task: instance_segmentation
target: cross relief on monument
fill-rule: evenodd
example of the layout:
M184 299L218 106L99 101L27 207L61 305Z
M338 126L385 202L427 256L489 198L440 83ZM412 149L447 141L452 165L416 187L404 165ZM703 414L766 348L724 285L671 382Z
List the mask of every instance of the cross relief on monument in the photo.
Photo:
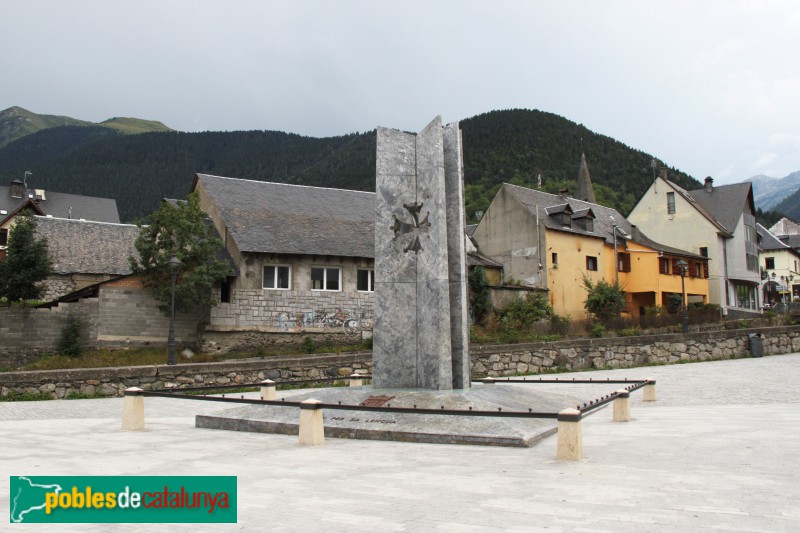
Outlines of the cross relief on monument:
M416 254L422 247L419 238L422 233L427 233L430 227L429 212L421 222L419 219L421 210L424 204L415 204L403 204L403 207L411 214L412 224L400 221L394 214L394 223L391 227L396 238L400 235L411 234L413 237L411 241L403 251L405 252L414 251Z

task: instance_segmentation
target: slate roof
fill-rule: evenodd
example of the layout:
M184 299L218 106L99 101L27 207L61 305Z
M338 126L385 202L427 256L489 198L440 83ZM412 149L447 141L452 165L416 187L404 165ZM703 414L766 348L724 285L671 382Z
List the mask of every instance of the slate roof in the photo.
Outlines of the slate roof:
M502 265L476 252L471 252L467 254L466 260L467 266L479 266L502 269Z
M658 178L661 179L686 200L696 208L699 213L703 215L706 219L716 226L720 232L727 237L732 237L735 226L729 229L710 211L700 203L686 190L675 183L663 178Z
M748 202L749 206L755 214L752 192L752 184L748 183L714 186L711 193L704 188L698 189L686 192L700 205L708 212L732 234Z
M800 254L788 243L784 241L785 237L777 237L762 225L758 222L756 225L756 229L761 239L759 245L762 251L786 251L799 256ZM800 245L800 235L797 235L798 243Z
M217 207L229 234L241 252L319 255L374 258L375 193L275 183L197 174L192 190L202 187Z
M658 243L647 237L636 227L632 225L616 210L599 204L591 203L572 198L504 183L503 186L523 203L533 215L537 214L547 229L600 238L604 239L606 243L613 245L613 224L617 224L617 240L619 244L627 239L665 253L691 258L707 259L699 255ZM593 231L587 231L575 224L567 228L547 213L563 213L566 209L574 214L594 215Z
M77 273L123 275L130 274L131 270L128 257L136 254L134 243L139 233L139 228L134 225L105 223L36 216L37 235L48 238L48 247L53 263L53 272L59 274L70 274Z
M27 197L34 194L34 189L29 188L22 198L15 198L11 196L11 187L5 186L0 186L0 212L6 210L6 214L0 214L0 222L12 215L21 207L28 202L36 213L61 218L80 219L103 222L116 223L120 222L116 201L112 199L45 191L45 199L37 202Z
M800 251L800 234L793 234L791 235L787 235L778 237L781 241L785 243L790 247L796 250Z
M524 204L536 216L538 208L538 216L548 229L602 238L609 244L613 244L613 220L617 225L617 236L618 240L630 237L632 225L621 214L614 209L597 204L555 194L504 183L503 186ZM558 213L566 211L573 213L582 211L586 213L589 208L595 217L593 223L594 231L585 231L574 223L571 228L563 226L554 218L549 216L548 213Z

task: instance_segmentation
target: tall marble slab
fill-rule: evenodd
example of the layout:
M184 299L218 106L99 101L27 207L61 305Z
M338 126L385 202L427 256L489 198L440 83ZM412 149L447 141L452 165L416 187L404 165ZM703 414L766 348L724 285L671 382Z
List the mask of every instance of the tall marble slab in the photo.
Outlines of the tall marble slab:
M457 124L444 127L439 116L417 135L378 127L376 169L376 218L375 307L373 331L373 383L376 388L415 388L441 390L469 387L469 361L467 344L465 246L463 203L463 176L460 147L460 134Z

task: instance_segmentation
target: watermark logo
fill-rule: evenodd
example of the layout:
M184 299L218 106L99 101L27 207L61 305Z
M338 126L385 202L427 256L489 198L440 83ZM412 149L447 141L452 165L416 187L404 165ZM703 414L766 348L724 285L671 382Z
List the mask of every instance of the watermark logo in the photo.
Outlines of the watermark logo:
M10 476L10 523L237 523L237 478L233 476Z

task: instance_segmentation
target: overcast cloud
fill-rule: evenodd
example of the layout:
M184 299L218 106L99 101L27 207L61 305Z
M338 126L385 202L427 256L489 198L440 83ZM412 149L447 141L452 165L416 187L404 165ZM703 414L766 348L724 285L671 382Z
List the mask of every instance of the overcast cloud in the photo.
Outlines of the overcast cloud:
M267 129L321 137L370 130L379 125L417 131L439 113L447 123L496 109L527 108L553 112L652 154L700 179L710 174L723 184L761 174L782 177L800 168L800 1L481 1L211 1L195 0L121 1L3 0L0 4L0 110L16 104L38 113L66 115L96 122L116 115L155 119L182 131Z

